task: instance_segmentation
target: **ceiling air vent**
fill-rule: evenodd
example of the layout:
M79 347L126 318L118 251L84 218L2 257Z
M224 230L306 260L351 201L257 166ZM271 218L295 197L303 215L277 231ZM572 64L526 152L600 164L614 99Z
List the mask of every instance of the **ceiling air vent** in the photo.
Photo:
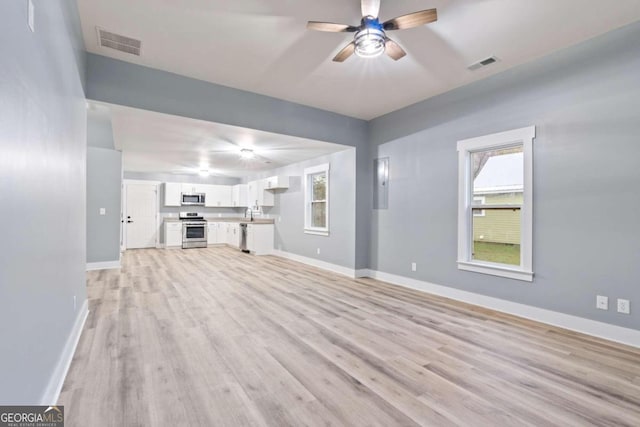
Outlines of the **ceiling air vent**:
M477 62L469 66L468 69L472 71L488 66L497 62L498 58L494 56L492 56Z
M133 55L140 56L141 46L141 41L136 39L131 38L107 31L99 27L96 27L98 36L98 42L100 46L113 49Z

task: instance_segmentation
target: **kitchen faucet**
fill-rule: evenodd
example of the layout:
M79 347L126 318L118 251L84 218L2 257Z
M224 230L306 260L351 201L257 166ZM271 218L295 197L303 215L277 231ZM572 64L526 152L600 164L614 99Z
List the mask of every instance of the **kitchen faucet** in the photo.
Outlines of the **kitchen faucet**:
M244 218L245 217L246 219L247 215L247 210L250 214L250 221L252 222L254 221L253 214L253 209L249 207L245 210Z

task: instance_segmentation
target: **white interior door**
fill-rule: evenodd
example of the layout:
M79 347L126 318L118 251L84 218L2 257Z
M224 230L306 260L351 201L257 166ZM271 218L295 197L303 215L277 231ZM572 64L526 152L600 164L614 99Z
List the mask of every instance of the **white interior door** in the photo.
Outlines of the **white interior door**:
M126 229L126 243L127 249L156 247L157 221L157 186L154 184L137 184L129 183L126 187L126 215L125 219Z

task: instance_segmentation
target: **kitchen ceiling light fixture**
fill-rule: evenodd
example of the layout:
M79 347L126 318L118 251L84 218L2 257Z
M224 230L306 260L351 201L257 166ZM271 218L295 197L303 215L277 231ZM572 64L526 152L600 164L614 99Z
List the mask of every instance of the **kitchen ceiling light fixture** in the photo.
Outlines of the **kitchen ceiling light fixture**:
M240 156L244 159L253 159L255 156L255 154L253 150L245 148L244 148L240 150Z
M406 53L400 45L385 35L387 31L400 30L412 28L427 24L437 20L437 9L430 9L412 13L381 22L378 16L380 8L380 0L361 0L362 19L359 26L349 25L329 22L309 21L307 25L307 29L328 32L344 32L355 33L353 41L346 46L333 58L333 62L343 62L355 53L358 57L367 58L375 58L384 53L396 61L404 57Z

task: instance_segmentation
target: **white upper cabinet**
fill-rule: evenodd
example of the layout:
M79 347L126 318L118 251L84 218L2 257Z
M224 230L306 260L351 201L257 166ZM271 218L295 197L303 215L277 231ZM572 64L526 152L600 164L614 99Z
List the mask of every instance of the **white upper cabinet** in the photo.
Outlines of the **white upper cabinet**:
M205 193L205 207L255 207L253 206L269 207L274 206L274 196L273 192L267 190L272 190L284 188L288 188L289 182L289 177L283 176L279 176L250 182L248 184L226 185L191 184L183 183L164 183L164 206L181 206L182 194Z
M265 206L267 207L274 206L274 196L272 192L266 191L267 183L267 178L262 180L254 181L249 182L248 187L249 199L249 203L250 207L258 206L262 207Z
M194 184L188 183L190 184L183 183L182 186L182 193L192 194L197 193L205 193L206 191L206 185L198 184Z
M250 181L247 186L248 190L248 207L252 208L258 205L258 198L257 181Z
M168 182L164 184L164 206L181 206L181 202L182 184L178 183L170 183Z
M266 189L269 190L285 189L289 188L289 176L276 176L270 177L266 179Z
M248 191L248 184L240 184L232 186L232 207L246 207L249 205L248 200L249 200Z
M225 185L206 185L205 192L205 207L232 207L232 187Z

